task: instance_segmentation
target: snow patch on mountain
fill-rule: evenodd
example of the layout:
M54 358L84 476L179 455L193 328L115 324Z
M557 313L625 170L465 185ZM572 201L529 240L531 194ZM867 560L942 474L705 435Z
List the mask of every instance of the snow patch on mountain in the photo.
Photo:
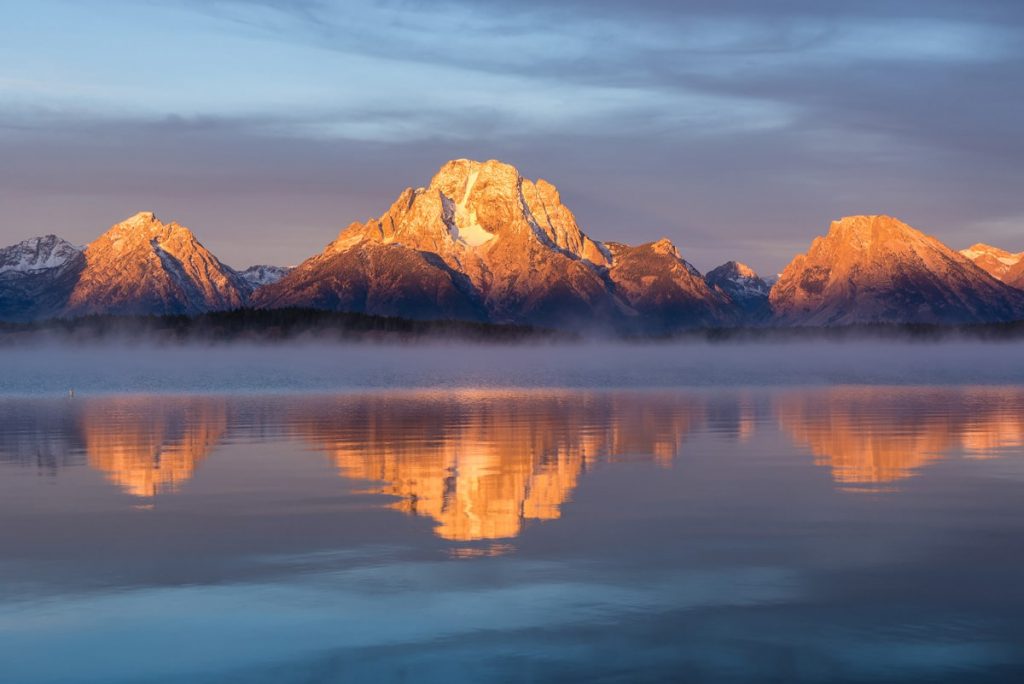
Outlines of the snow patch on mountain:
M283 267L263 264L251 266L237 273L240 278L254 289L266 285L278 282L292 270L290 267Z
M983 243L978 243L966 249L960 251L960 254L974 262L978 266L998 280L1006 282L1008 274L1013 268L1024 261L1024 252L1014 253Z
M0 273L14 272L19 273L30 273L59 268L77 258L81 251L70 243L54 235L47 235L26 240L0 250Z
M475 208L469 207L469 197L479 177L479 168L473 168L469 174L463 196L460 202L454 205L454 210L450 212L446 211L446 222L453 240L470 247L478 247L492 240L496 236L480 225ZM446 210L450 208L446 206Z
M709 285L721 288L735 300L765 299L769 296L770 287L754 270L744 264L734 261L730 261L709 272L706 278Z

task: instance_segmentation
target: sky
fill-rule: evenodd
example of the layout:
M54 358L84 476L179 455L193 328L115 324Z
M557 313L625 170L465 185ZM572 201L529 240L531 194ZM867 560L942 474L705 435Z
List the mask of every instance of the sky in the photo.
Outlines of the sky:
M1024 250L1024 5L1020 0L560 0L432 0L201 0L0 1L0 245L51 232L83 245L114 223L145 209L190 227L222 261L240 268L255 263L295 264L318 251L348 224L381 215L405 187L424 185L449 158L500 159L556 184L584 230L595 239L640 243L668 236L701 271L735 258L766 274L777 272L835 219L850 214L889 213L959 249L981 240L1016 251Z

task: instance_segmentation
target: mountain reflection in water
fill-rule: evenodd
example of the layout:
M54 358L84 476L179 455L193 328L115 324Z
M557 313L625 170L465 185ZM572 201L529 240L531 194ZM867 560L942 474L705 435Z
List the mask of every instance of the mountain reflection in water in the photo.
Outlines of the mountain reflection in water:
M223 440L252 441L274 436L326 455L338 475L388 499L386 505L405 514L430 518L438 538L454 541L496 540L516 538L528 522L557 520L592 467L626 461L649 461L661 467L686 467L685 444L690 433L707 432L739 443L756 439L758 431L779 429L801 451L810 452L806 463L826 467L840 489L889 491L943 458L992 456L1024 445L1024 390L1017 388L916 389L883 387L731 392L628 392L522 391L394 392L316 397L105 397L59 401L6 401L0 424L0 459L33 466L54 477L70 466L86 464L127 495L146 500L173 495L197 477Z

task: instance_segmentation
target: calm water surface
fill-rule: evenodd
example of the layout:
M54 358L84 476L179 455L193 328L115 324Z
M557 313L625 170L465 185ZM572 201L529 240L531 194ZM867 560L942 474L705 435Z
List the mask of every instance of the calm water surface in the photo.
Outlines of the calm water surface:
M0 681L16 683L442 681L1024 681L1024 386L673 389L399 390L316 395L122 395L0 399Z

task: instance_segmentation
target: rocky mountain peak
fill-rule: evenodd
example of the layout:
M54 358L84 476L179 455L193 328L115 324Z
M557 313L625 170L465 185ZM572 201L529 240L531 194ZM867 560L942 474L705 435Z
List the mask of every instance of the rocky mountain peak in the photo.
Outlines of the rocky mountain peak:
M682 258L676 246L667 238L662 238L650 244L651 248L655 253L672 256L678 259Z
M81 257L81 249L68 242L52 234L28 239L11 246L0 249L0 273L15 272L26 273L59 268Z
M84 264L85 258L80 249L53 234L29 239L8 247L0 248L0 315L5 320L29 320L56 316L60 314Z
M1009 258L1018 257L1019 255L1010 253L1006 250L984 243L976 243L965 249L960 252L969 258L983 254L988 254L996 257L1005 258Z
M610 263L607 251L580 231L573 213L563 204L559 190L548 181L525 179L515 166L495 160L481 161L458 159L444 163L426 188L407 188L384 216L363 226L351 226L341 233L333 249L344 249L367 239L388 243L395 242L444 255L449 253L461 263L467 259L490 260L492 250L525 249L527 244L539 242L596 265L606 266Z
M242 306L248 286L232 269L225 266L199 242L189 229L174 222L165 224L149 211L138 213L116 224L86 247L85 266L70 296L66 313L70 315L101 313L135 314L194 313Z
M789 264L770 292L771 306L781 322L814 325L893 322L941 323L966 323L1013 319L1024 313L1024 300L1019 295L976 267L964 256L950 249L939 241L890 216L854 216L833 222L827 236L816 238L807 253L799 255Z
M187 228L175 222L164 224L152 211L143 211L113 225L107 232L100 236L99 240L119 241L126 240L133 242L157 239L167 239L173 236L195 239L193 233Z
M310 305L416 317L472 316L493 321L565 326L574 322L587 326L615 320L632 326L645 312L666 318L670 326L678 327L719 320L729 306L728 298L710 291L700 275L667 239L634 248L601 244L583 233L556 186L546 180L527 180L514 166L495 160L483 162L459 158L444 164L425 187L405 189L381 218L348 226L324 252L311 258L276 283L261 288L252 299L257 306Z
M708 273L709 276L714 273L722 277L750 279L759 278L758 274L750 267L740 262L734 261L729 261L714 269Z
M769 295L770 287L751 267L736 261L730 261L706 273L705 279L708 285L727 294L743 311L747 317L747 322L754 323L764 322L770 315Z
M517 168L509 164L494 159L483 162L467 159L455 159L447 162L440 167L431 180L428 188L440 190L451 197L460 197L473 188L479 179L481 188L488 187L508 192L517 190L522 178Z
M997 279L1009 283L1015 279L1010 274L1017 271L1024 266L1020 266L1024 261L1024 252L1012 253L1006 250L982 243L977 243L959 253L971 260L979 267Z
M237 272L238 276L253 289L278 282L292 270L290 267L285 267L260 264L251 266L246 269Z
M121 222L117 225L130 226L135 226L151 224L155 222L160 223L153 211L140 211Z
M924 235L898 219L885 215L858 215L845 217L832 222L826 240L834 242L841 242L846 248L861 249L867 249L894 240L906 239L910 237L924 237Z

